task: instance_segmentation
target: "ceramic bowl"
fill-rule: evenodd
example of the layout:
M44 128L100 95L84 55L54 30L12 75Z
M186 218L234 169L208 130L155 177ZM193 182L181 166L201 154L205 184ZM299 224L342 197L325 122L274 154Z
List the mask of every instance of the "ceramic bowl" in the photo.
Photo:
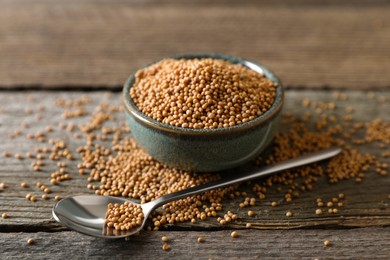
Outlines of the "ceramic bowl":
M123 92L123 99L132 135L140 146L155 159L170 166L189 171L204 172L220 171L238 166L255 158L269 145L273 138L279 117L283 106L284 94L282 85L280 81L273 73L263 66L237 57L218 54L189 54L172 57L178 59L209 58L222 59L236 64L240 64L250 69L262 74L277 85L275 101L270 109L262 115L248 122L238 125L226 128L208 129L193 129L177 127L165 124L157 121L145 115L139 110L130 97L130 90L135 81L135 74L131 75L124 85Z

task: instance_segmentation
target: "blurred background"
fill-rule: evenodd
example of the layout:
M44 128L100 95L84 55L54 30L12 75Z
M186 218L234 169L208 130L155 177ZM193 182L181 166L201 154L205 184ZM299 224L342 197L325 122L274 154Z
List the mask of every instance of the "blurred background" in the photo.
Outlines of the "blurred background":
M323 1L307 0L247 0L241 1L225 0L209 1L203 0L191 1L171 0L167 1L149 0L66 0L0 0L0 88L87 88L106 88L119 89L129 74L144 65L161 58L181 53L212 52L236 55L265 65L279 75L286 87L337 88L386 88L390 86L390 1L378 0L361 0L349 1L327 0Z

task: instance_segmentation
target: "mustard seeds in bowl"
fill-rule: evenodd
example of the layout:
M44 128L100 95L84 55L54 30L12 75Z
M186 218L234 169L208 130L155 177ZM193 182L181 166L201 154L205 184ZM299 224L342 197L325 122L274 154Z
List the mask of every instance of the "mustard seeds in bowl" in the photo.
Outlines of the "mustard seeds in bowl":
M216 54L201 54L197 55L184 55L170 59L165 59L140 70L129 78L124 87L123 94L124 101L128 116L128 120L133 136L141 147L157 160L180 169L203 172L208 171L219 171L240 165L256 157L272 140L283 102L283 91L280 80L271 72L262 66L239 58Z

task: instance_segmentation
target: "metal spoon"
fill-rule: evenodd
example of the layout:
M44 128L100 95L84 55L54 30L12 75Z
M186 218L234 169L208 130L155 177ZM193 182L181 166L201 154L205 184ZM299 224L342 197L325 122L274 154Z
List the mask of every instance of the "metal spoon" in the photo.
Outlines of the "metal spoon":
M330 158L340 153L341 148L332 148L282 162L268 166L254 172L247 173L237 176L233 176L183 190L166 195L144 204L139 204L143 209L144 219L141 225L129 231L117 231L114 229L107 229L105 225L105 217L108 203L117 203L121 204L127 201L130 203L137 204L125 198L105 196L89 195L74 196L62 199L54 206L52 212L55 219L59 222L71 229L90 236L105 238L118 238L130 236L142 230L147 220L150 213L155 209L169 202L197 194L231 185L261 177L270 175L277 172L316 162Z

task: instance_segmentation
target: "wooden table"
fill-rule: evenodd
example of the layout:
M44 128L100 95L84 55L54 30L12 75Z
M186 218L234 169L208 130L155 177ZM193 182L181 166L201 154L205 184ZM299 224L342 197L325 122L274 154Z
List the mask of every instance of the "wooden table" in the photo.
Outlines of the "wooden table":
M236 55L264 64L279 75L286 87L286 104L284 110L287 114L302 115L309 110L301 104L305 97L315 102L336 102L336 114L342 116L350 105L354 110L353 117L362 122L370 122L374 117L390 122L390 6L384 1L357 1L341 4L337 1L276 0L271 4L266 1L197 1L190 3L174 0L164 2L156 1L56 1L0 0L0 152L11 151L12 157L0 156L0 183L7 185L0 193L0 214L6 213L8 218L0 220L0 248L1 260L16 257L33 259L52 258L172 258L218 259L235 258L331 258L344 259L367 258L390 259L390 178L371 172L360 185L351 180L331 184L323 177L312 191L303 192L290 203L283 203L282 194L275 189L270 189L265 199L252 208L257 214L253 219L237 207L237 201L226 201L227 208L237 212L239 220L223 227L213 219L195 224L186 223L167 226L156 232L144 232L127 240L104 240L85 236L69 230L54 221L51 215L55 195L67 196L94 192L87 189L87 176L77 174L77 166L81 160L75 152L75 160L67 162L72 179L57 186L50 185L49 174L56 169L56 163L46 159L42 171L34 172L29 157L22 160L12 158L16 152L24 156L36 147L46 147L49 138L65 139L71 151L86 143L73 132L60 128L62 122L84 123L88 116L66 121L63 116L64 109L55 105L56 99L74 100L87 95L92 101L83 107L90 113L102 102L119 106L121 85L130 73L147 63L173 54L195 52L215 52ZM317 197L330 198L342 192L346 194L345 205L338 214L315 215ZM25 197L28 192L39 196L43 193L34 185L39 179L53 190L50 200L28 201ZM48 125L53 129L42 142L29 139L29 133L45 132ZM359 148L378 156L389 148L372 145ZM171 251L163 252L161 238L164 234L170 238ZM334 100L335 93L346 94L347 100ZM114 125L124 120L123 113L118 113ZM230 238L231 230L238 230L239 238ZM278 207L270 207L271 200L281 202ZM206 243L195 242L200 235L205 237ZM29 183L29 188L20 188L20 182ZM330 240L333 246L325 247L324 240ZM31 246L26 242L29 237L36 241ZM253 228L245 229L246 222L252 222ZM295 214L288 219L285 214L290 210ZM389 158L382 158L384 162L390 163Z

